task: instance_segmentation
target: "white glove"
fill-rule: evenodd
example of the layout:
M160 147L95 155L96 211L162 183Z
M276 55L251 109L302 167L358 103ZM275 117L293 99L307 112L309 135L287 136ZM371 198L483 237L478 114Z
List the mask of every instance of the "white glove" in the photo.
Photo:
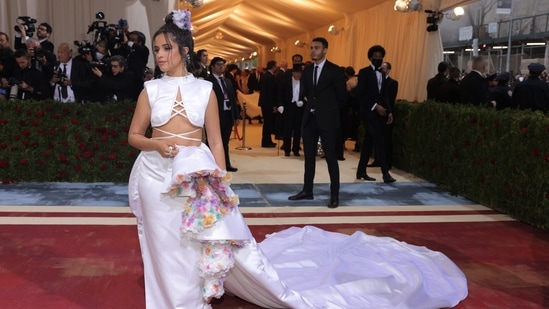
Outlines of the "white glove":
M302 107L304 105L303 101L300 100L296 102L296 106L298 107Z
M281 114L283 114L284 108L283 106L279 106L277 109L277 111Z

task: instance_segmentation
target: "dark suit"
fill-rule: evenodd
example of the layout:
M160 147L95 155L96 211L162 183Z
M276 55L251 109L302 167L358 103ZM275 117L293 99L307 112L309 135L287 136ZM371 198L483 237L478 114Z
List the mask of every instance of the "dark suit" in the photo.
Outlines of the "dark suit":
M460 91L461 103L485 106L488 101L488 83L486 79L476 71L472 71L462 79L460 83Z
M305 162L304 183L303 192L312 193L316 161L316 150L319 137L321 138L323 148L329 172L331 185L330 186L331 195L338 197L339 193L340 181L339 169L336 152L336 142L338 131L340 127L340 118L339 114L341 106L345 104L347 97L345 78L344 74L340 67L333 63L326 60L319 74L317 85L314 88L313 79L314 65L307 66L303 72L301 80L307 100L304 106L302 135L303 139Z
M360 117L363 124L366 129L366 133L361 148L361 154L357 169L357 175L365 173L368 162L372 149L374 149L378 163L381 168L383 174L387 173L389 169L386 158L386 136L388 135L387 116L380 116L374 107L376 104L381 106L386 109L387 115L392 112L387 91L387 86L388 82L383 72L381 72L381 90L379 87L377 73L371 65L360 70L358 76L358 83L355 90L358 100Z
M543 113L547 113L549 106L549 86L536 75L532 75L523 81L517 84L513 90L512 99L513 104L523 110L542 111Z
M395 117L395 110L394 106L398 92L398 81L395 80L388 76L386 79L386 86L387 90L388 102L390 109L393 113L393 117ZM389 169L392 168L393 158L393 123L387 125L386 135L385 136L385 149L387 165Z
M252 93L258 91L260 91L260 81L262 80L255 75L260 73L251 73L249 76L247 85L249 89Z
M449 79L448 82L440 86L439 90L435 99L439 102L459 103L461 102L460 95L461 97L459 83L457 80L453 79Z
M282 115L283 125L283 144L285 153L289 154L291 150L295 154L299 153L301 136L301 130L303 114L303 107L298 107L293 99L293 78L291 75L290 78L283 81L280 90L280 104L284 107L284 111ZM299 81L300 88L298 101L304 99L304 88L303 83Z
M229 145L230 135L232 131L235 120L239 118L235 94L230 81L225 78L225 85L227 86L226 93L229 100L230 110L227 110L225 106L225 96L220 84L218 77L212 74L211 74L206 78L212 83L214 92L217 98L219 113L221 137L225 154L226 168L231 167L228 145Z
M261 77L261 89L258 104L261 108L263 119L262 137L261 144L263 147L268 146L274 144L271 137L274 127L274 117L273 108L277 107L277 87L276 82L274 76L270 71L266 71Z

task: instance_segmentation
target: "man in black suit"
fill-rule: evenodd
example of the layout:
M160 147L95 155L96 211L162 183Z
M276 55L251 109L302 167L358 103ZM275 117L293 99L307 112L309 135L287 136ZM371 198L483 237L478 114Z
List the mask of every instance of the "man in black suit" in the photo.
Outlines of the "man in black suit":
M359 71L357 84L355 91L358 99L361 119L366 131L362 145L360 159L357 168L356 178L371 181L375 181L375 179L367 175L366 168L373 147L375 155L383 175L383 182L388 183L396 182L389 173L385 146L388 127L393 121L393 116L387 90L387 80L384 73L381 68L385 54L385 49L379 45L374 45L368 51L368 57L372 64L364 68Z
M461 103L468 104L472 104L478 106L486 106L488 103L488 82L484 76L486 67L486 60L481 56L473 58L472 67L472 71L463 78L460 83L460 93Z
M392 68L391 64L388 62L383 62L380 68L383 73L385 74L388 99L388 103L391 111L393 111L393 117L395 112L394 104L395 104L398 91L398 81L397 81L389 76ZM387 124L386 123L387 127L384 131L385 134L384 139L386 160L388 169L392 169L393 155L393 140L392 135L393 127L393 123ZM368 165L368 167L378 167L381 165L377 162L377 156L373 163Z
M427 99L431 100L435 100L437 96L439 90L441 86L448 82L447 76L449 72L449 64L446 62L439 62L437 69L438 72L435 76L428 80L427 85Z
M303 84L301 81L302 71L302 64L298 63L293 65L291 78L283 80L280 90L280 100L278 110L282 115L283 129L283 143L285 156L290 156L290 151L296 156L300 156L299 152L301 136L301 124L303 116L304 95Z
M230 82L224 77L225 65L226 61L219 57L214 57L211 62L210 67L211 73L206 80L212 81L213 89L217 98L218 104L221 135L225 154L226 166L226 170L230 172L235 172L239 170L231 165L229 155L229 146L228 148L231 133L234 125L239 123L238 106L237 108L235 93Z
M516 85L512 94L512 100L513 104L523 110L541 111L546 114L549 109L549 87L545 81L540 79L540 76L546 68L543 64L537 63L532 63L528 65L529 75L528 73L528 78Z
M328 203L328 208L336 208L339 204L340 175L336 152L336 143L340 120L339 113L340 109L345 103L347 96L344 73L339 66L327 60L326 55L328 48L328 41L322 37L313 38L310 48L313 64L305 68L301 80L304 86L304 93L307 98L304 107L302 136L303 140L305 161L304 182L303 189L295 195L290 196L289 200L313 199L313 183L315 172L317 144L320 136L330 177L330 199Z
M272 148L277 146L272 140L271 134L272 135L274 127L274 114L278 105L277 102L278 98L277 91L277 86L274 75L277 63L273 60L268 61L265 73L261 76L260 91L258 105L260 106L263 118L261 146L265 148Z

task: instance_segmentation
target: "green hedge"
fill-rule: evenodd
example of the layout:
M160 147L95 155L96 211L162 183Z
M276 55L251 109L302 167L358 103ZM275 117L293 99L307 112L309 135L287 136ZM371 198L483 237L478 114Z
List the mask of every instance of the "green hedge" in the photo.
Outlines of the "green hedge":
M436 184L454 194L458 194L544 229L549 229L549 120L545 115L528 111L510 110L497 111L493 109L431 102L416 104L408 102L399 102L396 106L397 119L394 130L395 166L414 174Z
M402 101L396 104L394 136L395 166L437 184L442 188L503 212L541 228L549 229L549 121L544 114L513 110L497 111L485 108L428 102L418 104ZM0 101L0 178L4 184L19 182L126 182L138 151L127 144L127 133L134 109L135 102L122 102L110 105L90 104L64 104L51 101L40 102L26 101Z
M16 182L48 182L52 181L75 182L127 182L132 165L139 152L127 144L127 134L135 106L133 102L120 102L109 105L102 105L97 103L85 104L64 104L52 101L0 101L0 177L4 184Z

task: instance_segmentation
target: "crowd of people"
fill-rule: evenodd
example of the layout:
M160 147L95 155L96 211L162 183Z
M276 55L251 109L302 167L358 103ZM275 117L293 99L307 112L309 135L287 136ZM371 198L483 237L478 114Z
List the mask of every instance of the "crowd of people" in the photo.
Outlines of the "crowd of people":
M464 76L461 71L445 62L439 62L438 67L438 73L427 82L427 93L428 99L456 104L470 104L493 108L500 110L511 108L516 109L547 112L549 107L549 85L545 65L536 62L528 64L528 72L527 76L518 75L514 76L509 72L502 72L486 75L487 60L483 57L479 56L472 59L472 71Z
M152 77L147 66L149 55L145 35L139 31L130 31L127 22L121 19L117 27L100 28L101 32L93 42L87 40L61 43L56 48L50 39L53 29L47 22L40 23L36 29L36 38L33 32L28 32L30 26L24 23L18 23L12 45L9 34L0 31L0 99L39 100L51 99L65 103L83 103L98 102L104 104L126 100L136 101L145 81Z

